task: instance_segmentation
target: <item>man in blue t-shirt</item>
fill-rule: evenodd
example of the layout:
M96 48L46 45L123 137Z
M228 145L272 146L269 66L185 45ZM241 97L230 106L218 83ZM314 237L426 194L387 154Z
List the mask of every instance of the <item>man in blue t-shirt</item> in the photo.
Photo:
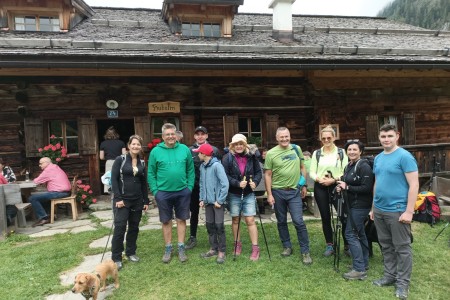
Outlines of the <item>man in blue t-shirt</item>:
M380 128L379 139L385 151L376 156L374 163L374 171L376 182L374 188L374 200L371 215L375 222L379 241L381 245L384 263L384 276L372 283L377 286L389 286L395 284L396 288L395 294L397 298L404 299L408 297L410 279L412 271L411 223L419 187L417 162L412 154L397 145L399 134L395 125L385 124Z

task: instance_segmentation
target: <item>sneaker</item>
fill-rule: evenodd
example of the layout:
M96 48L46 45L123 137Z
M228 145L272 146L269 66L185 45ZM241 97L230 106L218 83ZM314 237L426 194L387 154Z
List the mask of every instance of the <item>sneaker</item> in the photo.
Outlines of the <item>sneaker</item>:
M218 255L216 261L219 264L223 264L225 261L225 252L220 252L219 250Z
M330 245L330 244L326 246L326 249L323 255L327 257L332 255L334 254L334 250L333 245Z
M373 281L373 285L375 285L381 287L387 286L391 286L395 284L396 280L393 278L381 277L383 278L381 278L377 280Z
M235 251L234 251L236 256L242 255L241 254L242 250L242 243L241 241L237 241L237 244L235 241Z
M364 280L366 277L367 279L367 274L364 270L364 272L360 272L353 269L351 271L342 275L344 279L351 280Z
M188 240L185 246L186 251L187 250L192 249L195 247L196 247L197 243L196 237L192 236L188 239Z
M129 255L131 256L127 256L128 260L131 262L139 262L140 260L140 258L138 256L134 255Z
M188 259L188 258L185 252L186 248L185 250L185 245L183 244L184 245L179 245L178 248L178 256L181 263L182 261L182 263L187 261Z
M165 247L165 251L162 259L163 263L169 263L171 259L172 252L173 250L172 245L168 245Z
M199 255L203 258L209 258L217 255L217 251L216 251L212 249L209 250L209 251L205 253L202 253Z
M123 266L121 261L116 261L115 263L117 267L117 270L120 271L121 270Z
M302 261L304 265L311 265L312 263L312 259L310 255L310 253L305 253L303 254L302 255Z
M285 248L284 248L281 254L282 255L280 256L287 257L291 255L292 255L292 248L287 247Z
M397 287L395 292L395 296L400 299L404 299L403 300L407 299L409 290L408 289L407 287Z
M259 259L260 253L260 249L258 245L252 245L252 252L250 258L250 260L255 261L257 261Z

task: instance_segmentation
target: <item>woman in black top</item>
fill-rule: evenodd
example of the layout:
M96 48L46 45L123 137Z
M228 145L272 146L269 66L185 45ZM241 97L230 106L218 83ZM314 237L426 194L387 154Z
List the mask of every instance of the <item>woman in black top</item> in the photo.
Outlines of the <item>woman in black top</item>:
M107 130L104 136L104 141L100 145L100 149L99 158L102 160L106 160L105 167L105 173L111 170L113 164L115 159L122 154L126 154L126 147L125 143L121 140L119 135L113 126L110 126ZM109 185L104 185L104 193L109 193Z
M348 211L347 226L346 224L345 235L348 242L352 258L352 269L350 272L343 274L343 277L350 280L357 279L361 280L367 277L366 271L368 268L369 251L367 238L364 229L364 223L372 206L373 194L374 175L371 167L366 159L360 159L364 149L364 145L358 140L348 140L344 148L350 161L344 170L343 175L338 183L338 191L343 191L346 203L344 204Z
M135 255L137 247L136 243L139 231L139 225L142 215L142 210L146 211L149 205L148 190L145 167L141 155L142 147L142 138L137 135L132 135L129 140L128 144L129 152L116 158L112 167L111 176L112 189L114 194L113 198L114 220L115 227L112 242L112 258L120 270L122 267L122 253L124 249L123 243L126 230L128 223L128 230L126 238L126 246L125 253L129 261L134 262L138 262L140 258Z

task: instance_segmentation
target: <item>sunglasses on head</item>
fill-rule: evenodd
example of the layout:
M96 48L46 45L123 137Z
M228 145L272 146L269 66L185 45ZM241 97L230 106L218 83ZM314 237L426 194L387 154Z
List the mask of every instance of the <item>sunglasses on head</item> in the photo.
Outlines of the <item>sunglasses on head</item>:
M359 142L359 139L350 139L346 141L348 142L346 143Z

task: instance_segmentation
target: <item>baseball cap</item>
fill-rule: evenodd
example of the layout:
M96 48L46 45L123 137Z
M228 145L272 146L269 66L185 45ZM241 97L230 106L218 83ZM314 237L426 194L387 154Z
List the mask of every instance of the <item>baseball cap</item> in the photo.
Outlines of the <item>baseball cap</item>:
M206 134L208 133L206 128L202 126L198 126L198 128L197 126L194 132L195 133L199 131L200 131Z
M212 156L213 154L213 149L211 145L207 143L203 143L205 144L200 145L200 147L191 151L196 152L201 153L208 156Z

